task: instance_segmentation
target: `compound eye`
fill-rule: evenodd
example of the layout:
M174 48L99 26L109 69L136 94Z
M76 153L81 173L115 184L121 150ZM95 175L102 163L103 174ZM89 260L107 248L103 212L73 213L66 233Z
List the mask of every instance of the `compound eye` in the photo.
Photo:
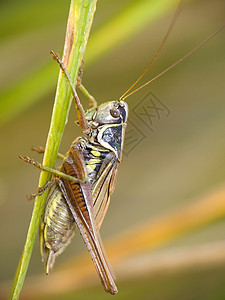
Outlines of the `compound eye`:
M120 116L120 110L114 107L115 108L110 109L110 113L112 117L117 118Z

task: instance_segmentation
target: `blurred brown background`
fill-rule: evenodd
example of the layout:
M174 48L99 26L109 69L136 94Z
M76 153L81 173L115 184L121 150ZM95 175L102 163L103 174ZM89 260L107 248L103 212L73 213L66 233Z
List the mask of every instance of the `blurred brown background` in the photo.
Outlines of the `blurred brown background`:
M125 144L125 152L129 152L120 166L116 189L111 200L110 206L101 230L103 241L147 221L158 220L170 213L184 208L224 188L225 142L225 107L224 94L225 62L225 31L222 31L206 45L174 69L140 92L127 99L130 109L130 119L137 129L135 129L146 137L131 149ZM225 213L221 209L221 214L213 215L197 226L190 227L175 237L169 236L153 250L144 249L137 257L122 266L117 265L114 269L119 287L117 299L225 299L225 293ZM5 281L12 280L22 251L32 210L32 201L26 201L26 195L36 190L39 171L17 159L19 154L28 155L40 161L41 157L31 151L31 146L45 145L54 97L55 87L49 91L46 87L46 92L37 95L37 101L23 109L16 102L11 105L18 105L18 111L0 126L1 151L0 160L0 232L1 238L0 257L0 278L3 287ZM39 72L43 66L51 61L49 50L62 51L69 1L11 1L0 1L1 38L0 55L1 59L0 78L0 91L4 91L19 82L31 72ZM99 103L118 98L143 71L159 46L173 14L175 8L163 14L155 21L90 65L85 66L83 82ZM224 23L225 3L221 0L195 0L186 3L166 46L143 82L157 74L185 54ZM140 103L148 92L152 92L171 113L167 116L162 110L158 119L153 117L152 131L135 115L135 106ZM125 8L133 1L109 1L99 1L92 30L93 33L108 20ZM65 293L63 299L103 299L108 297L98 283L97 287L83 288L70 294ZM77 116L73 106L68 120L60 150L65 153L72 142L81 132L73 123ZM78 233L70 246L57 260L56 266L85 250ZM44 269L40 258L38 241L36 242L28 272L28 276L39 274L44 277ZM58 66L52 62L55 69L55 78L48 79L56 85ZM174 226L175 230L181 225L178 221ZM198 220L198 214L189 217ZM45 299L62 299L54 296ZM27 87L28 94L32 88L32 85ZM85 107L88 103L82 98Z

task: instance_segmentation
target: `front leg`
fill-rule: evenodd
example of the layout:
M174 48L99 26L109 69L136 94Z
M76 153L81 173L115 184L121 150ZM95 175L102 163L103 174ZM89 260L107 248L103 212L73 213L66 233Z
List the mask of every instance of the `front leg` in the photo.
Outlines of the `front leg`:
M81 91L87 98L89 101L90 108L96 109L95 108L97 107L97 103L95 99L87 90L82 84L82 79L84 64L84 60L82 60L81 66L80 66L77 79L77 84L76 84L77 86Z
M87 98L89 101L90 108L91 108L95 109L97 106L97 101L95 99L87 90L82 84L77 85L78 87L81 91Z
M82 130L86 135L90 134L91 130L91 129L87 121L85 116L85 112L75 89L70 76L65 66L61 60L58 54L53 51L51 51L52 56L53 54L53 59L57 61L67 80L70 86L72 93L73 97L75 101L77 112L79 124Z

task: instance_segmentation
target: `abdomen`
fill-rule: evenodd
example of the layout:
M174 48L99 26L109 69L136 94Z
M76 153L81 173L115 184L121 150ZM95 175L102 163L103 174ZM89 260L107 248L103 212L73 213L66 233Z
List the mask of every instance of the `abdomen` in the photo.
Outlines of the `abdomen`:
M41 252L43 259L46 259L46 274L53 267L56 256L63 252L65 248L70 242L73 236L76 225L75 224L74 218L57 183L56 183L50 188L44 212L42 216L40 227L40 240Z

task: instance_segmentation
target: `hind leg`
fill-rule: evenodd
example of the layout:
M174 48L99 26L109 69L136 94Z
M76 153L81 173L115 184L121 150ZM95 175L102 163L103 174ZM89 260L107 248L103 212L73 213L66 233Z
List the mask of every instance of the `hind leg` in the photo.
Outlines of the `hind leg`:
M47 183L43 186L38 188L37 193L33 194L31 194L27 196L28 200L31 200L37 197L37 196L41 196L47 189L55 183L56 179L55 178L49 181L47 181Z

